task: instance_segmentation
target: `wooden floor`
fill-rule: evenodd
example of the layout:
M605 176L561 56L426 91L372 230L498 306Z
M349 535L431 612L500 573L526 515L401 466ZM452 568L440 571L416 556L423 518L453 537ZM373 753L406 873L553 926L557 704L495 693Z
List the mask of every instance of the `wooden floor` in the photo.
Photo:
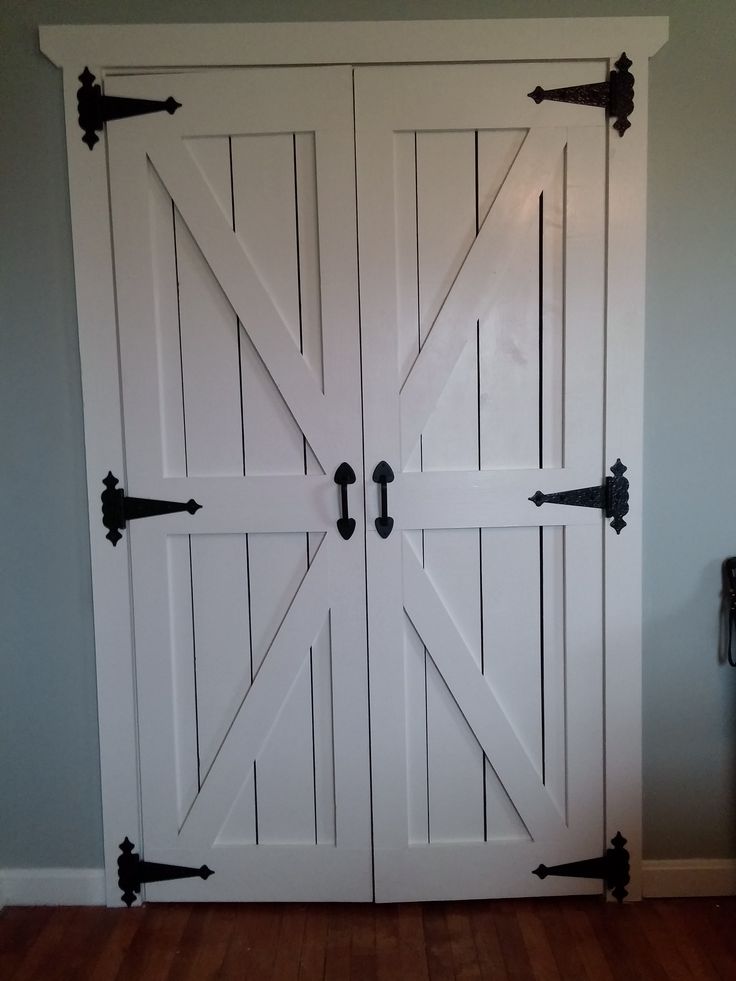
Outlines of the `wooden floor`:
M647 981L690 979L736 979L736 898L717 899L655 900L618 907L593 899L494 901L391 906L347 905L154 905L126 910L95 908L7 908L0 913L0 981L174 981L214 979L252 981L324 980L335 981L468 981L472 979L562 981L613 979Z

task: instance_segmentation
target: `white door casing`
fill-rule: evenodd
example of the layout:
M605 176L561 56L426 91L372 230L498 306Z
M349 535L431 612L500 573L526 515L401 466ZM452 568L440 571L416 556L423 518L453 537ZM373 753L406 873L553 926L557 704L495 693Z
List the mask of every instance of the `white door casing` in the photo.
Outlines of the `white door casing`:
M448 457L441 431L457 432L457 422L473 401L461 399L449 413L443 409L427 422L422 417L422 393L428 391L431 411L434 399L441 406L443 386L452 390L453 378L463 370L464 344L448 357L446 352L440 356L446 363L441 371L422 369L422 381L429 380L436 387L431 392L417 382L414 396L402 397L401 411L397 408L399 385L391 378L383 377L380 384L366 386L366 471L364 475L368 505L369 570L382 546L387 563L383 581L373 580L375 588L369 591L370 604L388 583L398 583L404 595L393 593L386 608L388 618L403 621L402 607L413 609L414 645L421 647L422 657L415 660L429 680L427 705L434 698L429 724L436 727L449 706L447 752L431 759L425 751L427 771L430 766L440 773L447 760L459 762L457 771L462 779L473 753L457 756L460 741L453 737L458 734L454 699L445 693L451 689L480 741L490 763L480 760L480 779L486 786L485 808L493 820L516 819L495 790L493 765L502 771L505 764L513 770L514 755L534 741L524 729L532 697L513 717L518 746L508 743L510 762L488 753L499 726L504 729L503 711L486 711L495 704L508 710L508 693L501 690L503 679L493 677L486 690L473 683L483 679L475 663L477 643L469 627L474 604L466 599L473 595L472 579L467 577L468 555L483 556L483 574L487 581L497 583L495 615L528 608L508 585L515 580L499 575L505 563L518 563L513 575L521 578L532 561L532 541L536 544L537 589L545 594L542 602L536 597L537 608L544 611L545 639L549 630L551 639L545 641L554 668L555 637L559 638L560 626L556 616L564 609L565 597L560 595L560 575L563 570L569 582L587 579L596 600L577 626L568 632L568 657L575 657L576 645L585 642L586 631L602 632L605 640L605 662L585 666L580 683L602 669L605 677L605 769L599 767L593 778L597 787L586 788L580 799L592 800L596 795L602 796L602 780L606 786L605 802L600 803L605 818L589 843L577 835L557 835L555 853L538 853L518 839L505 854L511 856L507 865L491 835L488 841L473 839L474 808L448 808L447 813L430 814L425 783L425 812L441 832L423 851L433 855L426 866L411 857L422 838L401 812L418 813L410 802L421 799L421 785L412 782L409 771L393 788L398 794L391 803L387 795L398 768L387 763L385 757L377 763L376 749L382 741L381 723L375 718L375 697L397 669L390 663L390 650L401 658L394 634L389 646L377 653L373 647L370 662L376 665L376 677L371 677L373 701L374 806L376 819L377 898L400 898L409 894L433 896L437 877L451 871L443 895L494 895L514 891L502 884L510 881L511 866L529 860L555 863L599 852L605 845L601 831L609 838L623 825L631 847L635 876L639 854L640 789L638 759L640 745L640 560L639 487L632 481L632 508L626 533L618 539L609 531L600 541L600 515L544 508L529 519L529 509L537 512L525 498L539 487L546 491L599 482L606 467L620 454L635 477L641 458L641 344L643 323L643 242L644 226L645 132L646 132L646 60L666 39L666 21L664 19L598 19L581 21L533 21L364 25L231 25L146 27L146 28L42 28L42 48L56 63L64 66L68 118L68 147L86 421L88 481L90 491L90 525L92 535L96 644L97 644L101 753L103 763L103 805L105 818L105 847L108 876L108 902L120 901L114 874L118 846L125 834L140 835L137 779L135 700L131 686L133 672L132 639L129 630L127 557L129 544L136 562L136 554L149 553L162 570L167 565L172 595L182 596L187 591L175 588L179 576L186 585L187 564L194 570L200 562L205 570L214 568L219 581L231 584L235 577L221 576L223 569L235 569L243 557L223 542L247 535L253 544L270 538L294 564L299 553L306 569L307 540L313 543L310 547L313 561L283 624L283 640L295 623L299 633L310 632L318 619L312 600L322 593L321 611L343 595L351 594L349 617L357 613L357 592L353 595L345 571L358 572L355 558L360 549L360 526L352 542L346 543L327 533L315 557L316 537L334 527L336 496L331 474L339 461L349 457L341 452L351 438L341 445L340 433L352 434L353 418L349 409L337 426L331 411L320 411L327 398L312 397L313 389L306 383L302 366L306 361L312 373L317 359L309 330L304 333L304 356L280 341L288 340L283 331L273 351L269 346L273 339L271 333L260 340L265 352L271 357L269 370L278 375L279 387L289 407L290 426L278 428L283 421L277 411L267 425L276 427L279 438L261 440L266 457L261 470L253 469L245 479L242 477L242 434L241 433L240 470L230 470L235 453L228 453L226 465L220 460L197 464L198 452L206 462L212 448L207 442L208 415L222 419L221 407L227 404L232 392L215 391L214 405L193 406L188 409L194 415L200 410L202 429L198 438L195 424L188 435L198 447L193 449L193 466L181 465L181 435L175 425L166 424L161 431L167 436L154 435L137 464L143 467L145 486L138 486L126 427L125 461L116 398L118 388L115 305L110 271L113 269L108 212L105 141L92 154L80 142L80 131L76 123L75 97L78 75L94 50L97 63L89 66L105 82L108 91L123 92L143 82L119 77L135 66L138 69L185 68L221 63L221 65L440 61L547 60L543 75L535 78L518 98L523 103L525 93L539 83L548 86L604 78L607 67L624 47L633 59L637 79L636 113L632 119L632 130L620 142L617 136L607 137L599 111L551 104L535 107L529 100L522 113L506 124L498 117L476 116L467 123L467 131L478 131L478 201L483 197L483 182L491 189L496 150L491 149L487 159L485 143L493 144L497 128L530 129L529 136L541 130L560 130L569 155L580 160L606 157L608 222L605 241L608 256L608 282L626 282L626 290L608 290L604 311L607 414L587 428L585 439L568 439L571 431L569 412L584 411L565 388L566 426L564 432L544 442L542 461L524 456L535 449L531 427L516 433L476 423L475 442L477 444L471 461L465 433L454 453ZM189 172L182 177L175 150L176 136L191 126L192 115L187 124L183 107L173 118L166 117L166 128L156 124L156 116L112 123L107 129L110 150L115 142L115 132L128 134L122 145L130 140L133 132L140 132L142 141L148 140L153 157L158 154L158 178L150 186L150 214L162 216L167 208L171 219L167 232L163 221L152 221L152 241L156 243L149 260L165 254L173 235L181 249L180 294L188 293L181 271L190 263L196 288L190 290L187 303L205 307L196 314L222 323L241 315L247 286L252 287L254 280L243 274L242 257L238 257L238 248L229 249L237 258L227 260L225 243L233 241L233 202L239 164L232 168L233 186L228 203L227 187L222 187L221 153L215 145L229 119L226 98L213 115L211 122L198 118L198 145L191 159L188 150L184 156ZM465 218L420 207L423 229L421 282L415 270L422 311L402 314L401 323L409 323L413 315L415 329L423 341L450 284L445 281L455 262L466 253L460 247L466 240ZM117 551L104 538L99 520L97 482L109 467L124 476L125 486L132 495L184 499L193 496L206 506L196 516L175 515L129 526ZM411 175L403 186L400 175L411 163L413 132L418 131L416 160L422 161L421 176L414 187L418 199L419 193L431 189L432 181L447 176L452 184L457 183L463 215L467 212L462 163L453 172L455 152L445 153L442 144L445 133L423 133L443 127L415 116L405 122L406 129L396 141L397 186L411 187ZM366 845L365 809L360 806L366 792L361 777L348 773L346 798L357 802L354 811L341 822L347 836L337 844L346 846L341 858L335 858L335 882L350 867L348 863L355 861L363 874L367 867L357 855ZM376 490L370 478L375 462L382 457L391 461L398 478L390 488L390 509L396 520L396 530L387 541L379 541L372 528L376 511ZM475 356L480 348L479 338L488 341L488 350L480 352L486 379L494 379L482 401L489 414L499 410L492 404L493 390L514 398L514 386L498 386L505 366L495 350L491 357L492 330L484 322L482 331L475 323L461 318L463 332L477 337ZM552 717L545 723L544 750L548 800L559 802L559 790L571 774L559 771L564 758L554 740L561 732L561 721ZM216 637L222 613L233 606L226 591L195 592L193 576L190 583L189 613L193 607L201 611L197 619ZM266 122L261 134L271 134L277 144L285 134L292 141L292 174L300 165L295 162L310 158L307 136L313 129L303 120L288 127L294 116L282 119L281 124ZM526 779L507 772L518 802L525 797L524 779L531 803L525 801L526 818L537 829L554 824L539 788L527 773ZM181 80L191 86L189 105L195 106L203 88L192 76L185 79L179 72L145 79L145 97L166 97L174 93L182 101L173 81ZM291 712L289 723L284 712L272 736L281 725L294 730L305 723L304 698L300 699L305 659L299 672L299 658L291 652L283 658L295 672L289 700L299 706ZM144 588L135 587L136 631L151 629L151 637L157 637L156 630L170 631ZM242 896L242 878L238 877L244 859L236 859L232 874L216 875L205 884L197 880L190 898L212 898L215 893L207 891L219 880L221 896ZM305 857L320 851L320 846L292 840L286 847L295 857L290 866L305 881L313 880L315 869L326 869L317 858ZM146 857L158 861L184 861L182 855L168 850L165 840L151 836L145 802L145 773L143 773ZM355 377L344 370L345 349L335 359L342 369L333 373L334 390L346 399L346 405L357 404ZM337 281L320 269L323 289L329 278L329 291L332 290L333 307L343 315L350 304L350 276ZM606 619L601 623L596 608L602 590L594 584L600 579L600 564L588 574L580 556L603 549L604 587ZM289 296L293 298L293 285L279 279L268 283L266 294L277 299L281 320L289 321ZM545 407L544 430L553 434L554 401L560 390L555 391L553 369L546 371L542 401ZM255 892L246 894L263 896L264 882L277 883L279 862L269 864L270 871L249 858L252 883L258 881ZM414 360L409 335L388 338L389 345L401 346L400 357L385 362L391 376L394 364L402 366L406 374L407 359ZM185 780L173 791L169 772L168 815L186 810L189 791ZM214 719L228 715L222 708L228 694L226 683L204 694ZM297 420L317 459L306 454L302 440L302 469L298 468L292 445L294 419ZM361 725L366 721L355 717L354 705L350 707L344 725L356 737L352 745L358 756L367 748L361 744ZM279 242L268 235L257 247L266 250L259 257L261 274L279 253ZM168 388L165 372L161 377L163 420L176 418L176 399ZM266 717L284 695L284 671L272 669L272 702L261 715ZM360 703L365 698L365 678L360 683L347 667L344 675L345 691ZM185 225L201 223L204 241L187 254ZM586 66L552 64L554 58L597 59L593 76L579 74ZM422 472L412 455L411 432L421 433L423 448L427 451ZM436 671L431 646L437 647L437 637L444 637L443 648L457 652L458 658L443 664L441 650ZM199 357L217 361L216 345L196 348L196 336L190 362L201 367ZM188 892L177 893L178 886L147 887L148 898L189 896ZM259 733L257 712L242 727L251 726L251 741L256 744L269 722L261 716ZM313 805L313 826L327 827L326 840L329 839L329 820L325 818L327 809ZM286 743L274 737L272 757L279 765L290 765L289 754L278 750ZM497 290L494 300L496 312L519 299ZM555 194L546 190L543 227L554 224L554 212L548 207ZM203 289L207 264L211 264L221 287ZM365 359L371 360L368 332L363 324L364 378L369 379ZM227 739L209 775L215 776L215 767L220 766L227 773ZM590 473L590 448L598 439L599 454L597 472ZM420 533L415 529L425 529L425 562L423 567L417 558ZM384 399L383 412L374 417L372 436L370 400ZM432 231L432 223L447 222L448 242ZM135 414L137 401L128 385L124 372L124 395ZM487 303L482 290L471 290L464 302ZM581 270L587 261L594 264L596 253L578 249ZM492 860L496 878L490 889L482 876ZM545 673L545 692L550 684L559 686L559 662L557 675L551 670ZM544 563L544 578L539 578L539 549L541 544L546 558L553 556L553 561ZM158 323L171 296L157 295ZM138 327L128 354L136 359L136 348L143 333ZM333 242L340 240L338 224L349 218L349 208L335 222ZM210 746L217 746L222 733L211 723ZM325 344L325 396L330 394L327 360L329 344ZM253 372L253 383L264 406L271 397L256 386L257 372ZM411 229L411 220L395 223L398 236ZM331 86L325 103L334 106L339 86ZM238 334L233 324L220 330L219 339ZM230 856L247 849L231 840L227 844ZM405 870L399 876L390 867L390 848L395 848L396 868ZM268 200L250 202L256 212L266 213ZM561 252L545 255L544 269L549 261L553 270ZM185 215L173 209L166 195L177 197ZM418 741L407 731L408 759ZM466 870L457 876L454 871L461 851L475 859L460 859L459 867ZM361 275L378 275L375 269L367 269L361 252ZM187 342L186 316L182 323L182 358ZM131 243L127 243L132 263L142 266L141 256L134 256ZM361 222L361 249L367 248L366 226ZM388 779L383 793L376 790L375 778ZM258 362L239 359L245 374ZM390 120L372 121L392 134ZM395 743L390 750L401 758L407 751ZM206 748L200 754L200 767L209 765ZM280 583L282 602L290 601L284 582ZM448 140L456 142L467 134L449 132ZM387 735L395 729L395 718L387 717ZM213 830L209 825L198 829L205 840ZM437 99L438 113L453 95ZM262 167L271 150L256 153ZM290 834L283 826L278 831L283 845ZM545 278L545 292L551 283L560 282L554 275ZM593 429L604 430L604 449ZM575 816L575 792L569 802L570 815ZM268 645L265 615L261 644ZM208 857L189 855L188 860L197 864ZM361 885L354 892L353 898L366 898ZM191 558L185 546L189 533L192 532ZM276 459L267 454L267 446L277 446ZM458 367L450 374L447 363L456 358ZM554 365L554 351L545 349L542 359L551 358ZM492 225L484 249L492 249ZM344 269L354 251L340 257ZM159 457L149 449L159 438ZM350 459L360 478L360 459ZM264 664L279 651L276 641ZM351 505L351 513L361 523L359 509ZM255 675L268 687L268 673ZM453 120L449 129L462 130L458 119ZM302 105L310 101L298 85ZM253 159L247 165L254 174L259 170ZM410 672L406 676L406 691L411 695ZM379 347L387 338L371 335ZM475 536L475 549L468 547L468 536ZM534 751L526 752L534 772ZM564 459L555 459L555 451L564 449ZM144 617L140 626L139 613L148 609L148 620ZM253 524L243 519L243 512L253 515ZM593 728L601 724L599 705ZM278 801L278 781L274 781L274 800ZM588 389L581 382L581 396L594 384L589 380ZM602 743L600 739L591 748L593 756ZM280 207L278 192L269 200ZM480 221L479 241L483 238L485 225ZM123 331L121 329L121 352L125 362ZM339 331L332 333L339 352ZM523 257L530 251L520 245L519 254ZM222 80L236 73L218 72ZM554 235L544 235L545 249ZM543 299L553 309L555 297ZM320 898L318 888L312 888L312 898ZM300 537L302 544L297 548L291 538ZM359 655L351 650L354 669ZM541 533L538 524L543 520L548 527ZM377 207L375 218L379 223L382 207ZM632 883L631 896L636 896L637 882ZM320 224L328 211L319 209ZM488 816L483 821L483 833L487 834ZM393 181L382 189L390 195ZM123 206L113 195L113 208ZM407 254L402 248L397 249L396 258ZM525 627L528 636L534 632L534 625ZM444 676L449 688L443 689L440 676ZM238 239L246 237L239 227L236 229ZM247 213L247 192L241 206ZM527 229L527 247L534 235ZM136 297L127 297L136 311ZM409 264L400 275L411 275ZM325 897L335 883L325 885ZM313 794L317 797L317 781L313 781ZM238 128L223 131L231 134L241 132ZM336 794L341 786L335 773ZM387 416L394 428L383 425ZM479 867L474 880L471 866ZM162 179L165 170L171 187ZM381 433L379 450L375 433ZM351 846L358 842L357 852L351 852ZM309 655L313 666L320 660ZM481 219L484 205L476 209ZM473 475L461 473L475 467ZM299 489L312 488L305 496ZM237 438L229 437L237 450ZM308 181L301 181L302 188L310 186ZM194 172L191 167L192 158L197 163ZM194 197L189 195L199 181ZM417 630L424 643L415 639ZM548 713L553 699L547 698ZM575 790L574 775L569 789ZM463 578L471 588L463 589ZM361 599L365 624L364 596ZM452 376L446 386L444 375ZM521 535L526 543L520 550ZM401 637L406 629L401 621ZM413 877L407 888L409 871ZM217 221L210 220L219 210ZM349 622L352 630L357 617ZM249 336L241 326L242 337ZM164 547L163 541L168 536L169 544ZM337 553L344 544L348 550ZM334 691L340 686L334 678ZM114 154L110 155L111 174ZM280 613L271 609L272 618ZM176 182L184 179L184 188ZM330 297L322 298L330 306ZM172 666L164 667L164 676ZM258 467L258 453L253 464ZM320 166L315 169L319 180ZM118 252L117 229L115 247ZM308 263L309 250L304 251ZM237 713L241 719L247 712ZM598 544L591 544L596 535ZM468 834L469 819L472 833Z

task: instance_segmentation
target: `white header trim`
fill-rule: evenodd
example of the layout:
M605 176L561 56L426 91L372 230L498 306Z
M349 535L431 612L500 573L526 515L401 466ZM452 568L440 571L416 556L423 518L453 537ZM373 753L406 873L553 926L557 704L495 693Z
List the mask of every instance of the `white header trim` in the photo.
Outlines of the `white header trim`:
M336 22L205 24L70 26L41 26L40 49L56 66L82 69L90 60L104 69L186 66L242 66L246 65L433 62L594 58L609 58L613 53L629 48L651 57L668 38L668 17L625 17L619 18L571 18L435 21Z

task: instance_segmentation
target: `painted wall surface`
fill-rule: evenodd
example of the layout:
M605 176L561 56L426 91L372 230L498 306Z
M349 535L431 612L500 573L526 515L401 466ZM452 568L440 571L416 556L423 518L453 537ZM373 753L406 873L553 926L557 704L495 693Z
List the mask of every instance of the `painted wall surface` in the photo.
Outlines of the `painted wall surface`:
M511 0L279 0L125 0L0 0L0 104L2 108L0 283L0 480L3 522L0 573L0 867L93 866L101 864L101 816L80 382L60 74L38 51L37 28L42 23L170 22L498 17L669 15L671 40L652 62L646 387L644 712L645 716L645 855L650 858L736 856L736 672L718 661L719 567L723 557L736 551L735 487L736 349L736 115L732 94L736 71L736 3L732 0Z

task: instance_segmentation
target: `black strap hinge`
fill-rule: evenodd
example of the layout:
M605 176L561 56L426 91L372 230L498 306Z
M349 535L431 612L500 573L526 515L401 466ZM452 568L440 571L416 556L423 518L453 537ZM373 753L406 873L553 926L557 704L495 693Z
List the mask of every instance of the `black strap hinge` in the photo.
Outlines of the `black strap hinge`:
M541 864L531 873L543 880L549 875L566 877L602 879L619 903L629 894L626 888L630 880L630 856L625 847L626 840L619 831L611 841L613 848L608 848L603 856L550 867Z
M96 134L102 130L105 123L111 120L125 118L162 111L174 114L181 104L171 97L165 100L153 100L103 95L100 84L95 84L95 76L86 66L79 78L82 84L77 93L79 124L84 134L82 139L91 151L99 139Z
M630 126L629 117L634 111L634 77L629 70L632 64L624 52L610 72L608 81L546 90L539 85L527 95L538 104L546 100L603 108L606 112L607 118L615 117L614 127L621 137Z
M196 868L143 861L139 854L133 851L134 846L127 837L119 846L121 854L118 859L118 885L123 890L121 898L129 908L140 893L143 884L148 883L196 877L205 880L215 873L205 865Z
M106 489L101 493L103 525L109 530L106 537L115 546L122 536L121 531L125 529L127 522L135 519L185 511L192 515L203 506L192 499L186 502L175 502L141 498L127 497L123 489L117 487L118 479L109 471L107 477L102 481Z
M629 481L624 475L628 470L618 458L616 462L611 468L612 477L606 477L602 485L545 494L538 490L535 494L528 498L538 507L545 503L572 506L603 509L607 518L611 518L610 526L619 534L626 525L624 517L629 511Z

